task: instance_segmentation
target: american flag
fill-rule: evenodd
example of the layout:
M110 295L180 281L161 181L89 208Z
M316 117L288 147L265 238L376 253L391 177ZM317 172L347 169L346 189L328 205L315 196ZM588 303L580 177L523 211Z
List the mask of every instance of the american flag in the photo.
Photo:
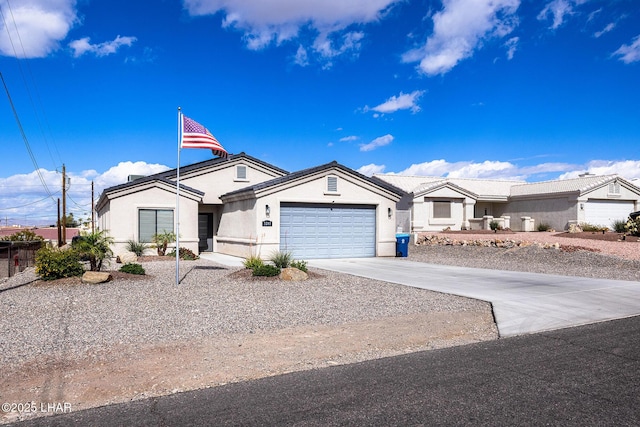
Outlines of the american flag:
M229 154L227 152L213 135L205 127L193 120L183 115L182 117L183 123L181 142L181 148L198 148L211 149L213 155L226 158Z

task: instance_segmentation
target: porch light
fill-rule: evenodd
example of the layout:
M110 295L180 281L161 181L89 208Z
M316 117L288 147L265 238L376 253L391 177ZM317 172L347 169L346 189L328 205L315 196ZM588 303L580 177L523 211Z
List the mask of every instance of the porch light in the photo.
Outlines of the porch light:
M390 219L392 216L392 209L390 208L388 208L388 218Z
M265 213L266 217L270 217L270 207L269 205L265 205Z

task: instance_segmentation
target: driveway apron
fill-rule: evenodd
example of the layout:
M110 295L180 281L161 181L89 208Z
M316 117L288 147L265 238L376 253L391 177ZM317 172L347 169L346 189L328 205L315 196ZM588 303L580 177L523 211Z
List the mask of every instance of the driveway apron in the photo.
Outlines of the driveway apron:
M349 259L310 260L308 266L409 286L487 301L491 303L500 336L513 336L587 324L632 316L640 315L640 282L588 278L438 265L410 261L400 258L361 258Z

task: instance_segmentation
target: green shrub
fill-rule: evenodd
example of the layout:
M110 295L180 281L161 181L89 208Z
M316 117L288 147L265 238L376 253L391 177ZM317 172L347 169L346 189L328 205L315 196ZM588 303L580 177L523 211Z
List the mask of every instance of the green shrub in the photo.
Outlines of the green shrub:
M254 267L252 274L254 276L271 277L279 275L281 270L276 266L268 264L265 264Z
M292 258L292 253L284 251L278 251L273 253L269 259L276 267L281 268L287 268L291 264Z
M501 230L502 228L502 227L498 221L494 220L492 220L489 225L490 225L490 229L494 231Z
M264 263L262 259L256 256L251 256L243 261L243 264L245 268L249 269L253 269L256 267L264 265Z
M307 266L307 262L303 260L295 260L290 263L290 265L291 267L296 268L301 271L306 272L308 271Z
M121 272L132 274L140 275L144 275L146 274L144 269L141 264L135 263L126 263L118 270Z
M537 227L537 231L541 232L545 232L550 230L551 228L549 224L545 223L539 223Z
M180 259L185 260L195 260L199 259L199 256L197 255L192 251L186 248L182 247L179 248L179 253ZM175 249L173 251L168 254L168 256L174 257L176 256Z
M602 227L595 225L587 223L581 223L580 225L583 231L588 232L593 232L602 231Z
M75 251L71 249L65 250L60 250L49 246L45 246L36 252L35 268L36 274L44 280L54 280L68 277L79 276L84 273L84 269L79 259L79 254Z
M613 220L611 228L617 233L623 233L627 232L625 227L627 223L627 221L623 220Z
M144 252L147 248L148 246L146 243L142 242L137 242L134 240L128 240L126 243L126 249L130 252L134 253L137 256L142 256Z
M625 229L628 234L635 236L640 236L640 216L633 219L629 218L625 225Z

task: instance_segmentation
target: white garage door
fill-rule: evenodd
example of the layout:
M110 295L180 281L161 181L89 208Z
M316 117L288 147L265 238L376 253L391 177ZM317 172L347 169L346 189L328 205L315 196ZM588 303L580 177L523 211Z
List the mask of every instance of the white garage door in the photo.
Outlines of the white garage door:
M282 204L280 218L280 250L292 252L295 259L370 257L375 256L375 245L376 213L375 206L365 205L321 205L299 204Z
M611 200L588 200L585 204L585 222L594 225L612 227L612 223L617 220L626 220L631 212L634 210L634 205L633 201L623 201L619 200L615 201Z

